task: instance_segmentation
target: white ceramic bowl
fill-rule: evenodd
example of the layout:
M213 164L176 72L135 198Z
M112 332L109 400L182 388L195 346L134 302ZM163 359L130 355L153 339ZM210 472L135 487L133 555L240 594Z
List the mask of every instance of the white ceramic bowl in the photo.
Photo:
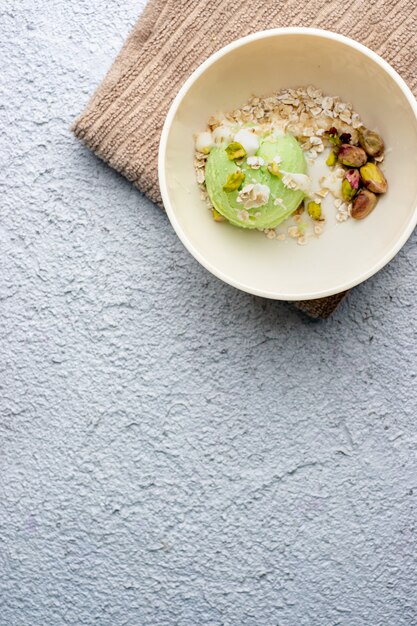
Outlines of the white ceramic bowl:
M417 222L417 174L416 170L417 136L417 104L407 85L388 63L359 43L331 32L306 28L285 28L259 32L236 41L215 53L194 72L181 88L168 113L161 137L159 156L159 179L163 201L169 218L178 236L189 251L205 268L224 281L244 291L272 299L294 300L319 298L345 290L365 280L387 264L406 242ZM227 224L215 223L200 196L193 165L194 142L193 133L204 129L208 118L217 111L227 111L241 106L252 94L265 95L287 87L306 86L310 84L352 103L367 127L377 130L385 140L387 150L384 169L389 183L388 193L381 198L376 209L363 221L350 220L341 225L329 219L323 235L304 246L295 245L293 240L282 242L266 239L262 233L237 228Z

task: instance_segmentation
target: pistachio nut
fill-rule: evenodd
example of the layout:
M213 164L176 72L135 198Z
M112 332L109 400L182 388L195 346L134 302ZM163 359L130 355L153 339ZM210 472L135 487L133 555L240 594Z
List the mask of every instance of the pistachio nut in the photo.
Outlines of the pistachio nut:
M360 181L360 175L357 169L351 169L346 172L345 177L342 182L342 196L345 201L351 202L354 197L359 189Z
M349 182L352 187L356 190L358 190L360 185L360 180L361 182L359 171L356 169L350 169L346 171L345 177Z
M329 155L326 161L326 165L330 167L334 166L336 164L337 160L337 156L333 150Z
M229 160L234 160L239 159L245 157L246 153L246 151L243 146L239 143L237 142L232 142L227 146L226 150Z
M343 199L347 202L351 202L357 192L351 185L347 179L346 178L342 181L341 190Z
M340 138L339 137L337 129L335 127L331 127L328 131L325 132L325 135L330 143L337 148L341 146L342 142Z
M240 169L235 172L231 173L228 177L226 182L223 186L223 191L230 192L235 191L239 189L245 179L245 175Z
M310 201L307 205L307 211L310 216L313 220L319 221L323 221L322 213L321 204L317 203L313 201Z
M222 222L226 221L226 218L222 215L214 208L212 208L212 214L214 221L218 222Z
M380 194L387 192L388 183L383 173L379 167L375 164L370 162L360 168L360 174L364 185L371 191L375 193Z
M364 165L367 161L367 154L362 148L348 144L342 144L339 151L338 156L339 162L348 167L358 168Z
M351 213L351 217L357 220L363 219L369 215L375 207L377 203L378 199L376 195L370 191L366 189L361 189L354 199L352 205Z
M382 138L374 131L369 130L365 128L360 130L359 131L359 142L360 146L364 149L369 156L374 157L378 157L382 155L384 151L384 142Z
M274 161L271 161L267 166L267 168L269 172L271 175L276 177L281 178L282 175L279 167L278 163Z

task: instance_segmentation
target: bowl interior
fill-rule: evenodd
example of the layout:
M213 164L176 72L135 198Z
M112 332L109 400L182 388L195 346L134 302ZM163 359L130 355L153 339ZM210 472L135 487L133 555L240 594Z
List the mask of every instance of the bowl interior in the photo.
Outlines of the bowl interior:
M167 212L179 236L190 251L205 267L224 280L248 292L279 299L304 299L330 295L360 282L376 271L390 259L404 242L415 219L417 200L417 182L413 156L417 148L417 121L413 107L393 77L375 60L345 41L307 33L279 33L248 41L224 54L202 72L185 92L177 107L168 132L160 173ZM389 182L389 191L380 200L374 212L363 221L350 220L340 225L330 215L323 236L299 247L294 241L267 240L263 234L214 222L200 197L193 166L194 132L204 129L208 118L216 111L226 111L239 107L252 95L266 95L283 88L311 85L322 89L325 94L340 96L343 101L351 102L367 127L377 130L383 136L387 149L384 169Z

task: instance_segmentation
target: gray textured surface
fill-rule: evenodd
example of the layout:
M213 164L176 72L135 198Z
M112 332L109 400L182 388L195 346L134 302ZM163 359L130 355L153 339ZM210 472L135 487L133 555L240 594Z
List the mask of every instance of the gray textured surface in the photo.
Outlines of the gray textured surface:
M417 496L416 349L416 235L386 269L354 291L328 323L314 323L288 305L266 301L240 293L211 277L184 251L163 214L74 140L67 128L105 71L142 6L134 2L16 0L1 11L0 54L3 60L0 119L1 156L0 399L0 626L102 625L107 626L272 626L410 626L417 624L416 502Z

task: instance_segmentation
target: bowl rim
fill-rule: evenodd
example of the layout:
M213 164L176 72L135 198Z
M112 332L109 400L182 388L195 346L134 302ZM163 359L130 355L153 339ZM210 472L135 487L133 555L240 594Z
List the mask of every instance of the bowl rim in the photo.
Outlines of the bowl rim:
M179 107L187 92L197 79L212 65L233 50L260 39L285 35L308 35L337 41L357 50L378 64L394 81L399 87L409 104L417 121L417 102L411 90L404 80L392 66L379 55L364 45L350 38L328 30L306 27L284 27L268 29L256 32L235 40L213 53L193 71L180 88L169 109L162 130L159 144L158 159L158 176L160 189L163 202L167 215L178 237L185 247L198 262L210 272L224 282L247 293L270 299L292 301L317 299L337 294L346 291L370 278L392 260L404 245L412 233L417 223L417 203L402 234L383 256L379 261L358 276L335 287L312 293L308 292L297 295L266 291L245 284L238 280L232 279L220 270L212 266L186 236L177 219L169 196L165 166L165 160L169 133L175 116Z

